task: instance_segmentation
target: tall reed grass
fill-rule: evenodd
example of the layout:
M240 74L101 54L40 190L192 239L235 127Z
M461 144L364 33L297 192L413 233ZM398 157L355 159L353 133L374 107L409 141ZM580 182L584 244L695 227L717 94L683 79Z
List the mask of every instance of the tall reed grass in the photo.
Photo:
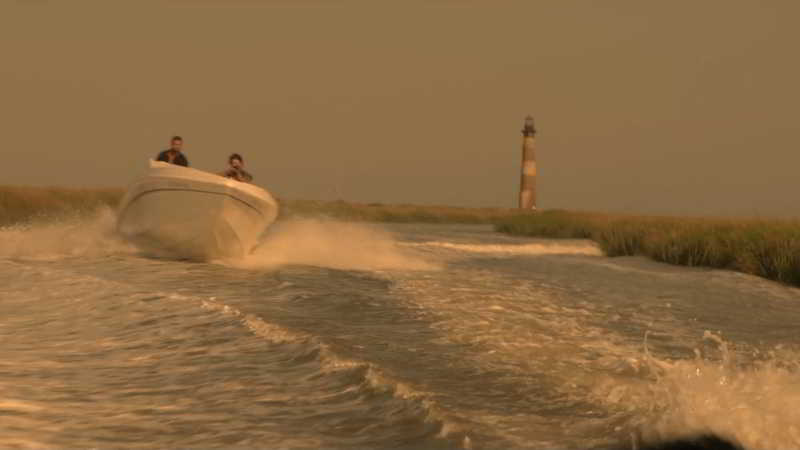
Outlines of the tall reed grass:
M44 221L78 216L96 211L98 207L104 206L115 207L123 195L123 190L116 188L77 188L0 186L0 226L4 226L39 221Z
M697 266L734 270L793 285L800 286L800 222L791 220L776 220L631 216L557 210L550 210L541 212L516 215L497 221L494 228L498 231L518 235L557 238L582 238L594 240L608 256L646 256L658 261L676 265Z
M357 203L341 201L281 200L281 217L323 216L341 220L358 221L409 223L453 223L476 224L493 224L498 221L517 214L519 210L507 208L471 208L461 207L417 205L407 204Z

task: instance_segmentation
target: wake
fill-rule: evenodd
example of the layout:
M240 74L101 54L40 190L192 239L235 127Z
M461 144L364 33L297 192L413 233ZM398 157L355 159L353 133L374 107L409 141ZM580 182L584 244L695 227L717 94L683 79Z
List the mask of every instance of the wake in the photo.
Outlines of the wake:
M391 234L376 226L320 219L295 219L273 223L268 229L259 245L248 255L240 259L212 262L243 269L273 269L289 265L304 265L346 270L438 270L440 265L425 260L398 244ZM99 208L89 217L68 219L33 225L22 225L0 228L0 259L30 261L53 261L68 258L140 254L135 246L129 243L115 232L116 215L110 207Z

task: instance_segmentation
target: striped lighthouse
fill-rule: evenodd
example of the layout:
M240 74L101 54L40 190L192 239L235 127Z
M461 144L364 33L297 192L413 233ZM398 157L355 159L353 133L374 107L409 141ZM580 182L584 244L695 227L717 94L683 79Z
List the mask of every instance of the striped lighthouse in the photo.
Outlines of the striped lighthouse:
M534 138L535 132L532 116L528 115L525 119L524 127L522 131L523 137L521 176L519 198L519 209L536 209L536 168L534 148Z

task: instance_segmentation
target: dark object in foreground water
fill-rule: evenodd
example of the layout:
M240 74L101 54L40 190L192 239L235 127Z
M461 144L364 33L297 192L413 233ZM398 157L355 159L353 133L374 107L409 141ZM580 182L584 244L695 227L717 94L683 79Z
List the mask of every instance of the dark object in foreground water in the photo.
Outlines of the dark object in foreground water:
M713 434L706 435L702 435L652 443L640 443L631 447L635 450L746 450L738 444L722 438Z

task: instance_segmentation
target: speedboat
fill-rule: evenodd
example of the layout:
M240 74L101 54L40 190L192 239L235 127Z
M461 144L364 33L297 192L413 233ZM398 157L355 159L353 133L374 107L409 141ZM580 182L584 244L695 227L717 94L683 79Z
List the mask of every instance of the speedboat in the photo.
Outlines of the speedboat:
M117 231L147 254L203 261L243 257L251 251L264 231L278 216L278 204L270 193L258 186L192 168L151 160L147 174L131 184L120 202L117 218Z

